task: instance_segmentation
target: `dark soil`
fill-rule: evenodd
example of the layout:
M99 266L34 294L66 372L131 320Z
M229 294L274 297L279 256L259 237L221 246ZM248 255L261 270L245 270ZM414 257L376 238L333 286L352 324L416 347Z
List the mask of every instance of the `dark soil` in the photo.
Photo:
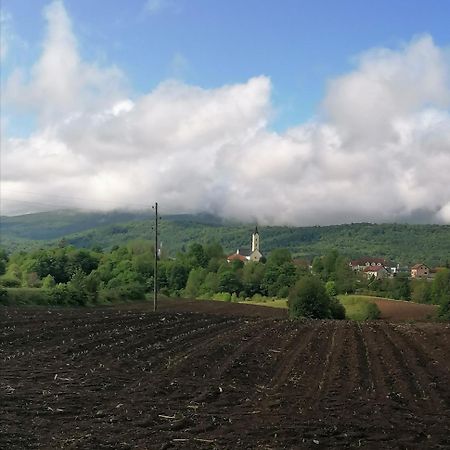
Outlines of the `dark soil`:
M51 448L86 449L220 449L401 448L405 449L450 448L450 325L430 323L403 324L383 322L312 321L292 322L282 318L286 311L254 306L204 302L162 301L159 313L153 313L148 305L85 309L1 308L0 316L0 449Z

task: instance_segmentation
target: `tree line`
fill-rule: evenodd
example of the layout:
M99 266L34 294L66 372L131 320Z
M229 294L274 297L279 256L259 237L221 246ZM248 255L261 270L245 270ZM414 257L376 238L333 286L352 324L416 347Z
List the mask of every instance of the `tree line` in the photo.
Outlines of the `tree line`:
M201 244L193 243L186 249L178 253L174 259L162 253L158 266L158 291L166 296L234 301L256 300L264 298L288 298L290 309L293 314L311 317L342 317L342 311L335 297L339 294L359 292L419 302L440 304L442 316L448 315L450 296L450 270L444 269L437 274L433 282L409 280L407 276L400 276L383 280L368 279L352 270L347 259L334 249L323 256L314 258L311 267L303 261L294 260L289 250L280 248L271 251L264 262L228 262L220 243ZM100 248L78 249L61 240L59 247L9 254L0 250L0 285L6 288L41 288L49 303L57 305L83 305L142 299L154 289L154 248L151 242L137 239L124 246L115 246L108 252L103 252Z

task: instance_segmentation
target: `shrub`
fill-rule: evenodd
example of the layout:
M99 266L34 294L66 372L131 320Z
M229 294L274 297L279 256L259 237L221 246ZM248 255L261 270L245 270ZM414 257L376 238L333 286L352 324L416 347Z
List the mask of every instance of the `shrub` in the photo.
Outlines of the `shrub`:
M49 295L47 291L42 289L36 288L7 288L7 295L1 303L15 305L46 305L51 304L51 300Z
M330 318L331 314L330 309L330 298L326 291L323 283L318 278L310 276L300 279L291 291L288 298L288 302L290 315L294 318L303 317L317 319Z
M4 275L6 276L1 277L0 280L0 286L2 286L6 288L17 288L21 286L21 282L19 279L12 276Z
M328 281L326 284L326 290L329 296L332 297L336 296L337 294L336 287L336 283L333 281Z
M380 318L381 312L377 305L374 303L368 303L367 308L367 316L366 320L375 320Z
M219 292L221 293L216 293L213 295L213 299L216 300L230 302L231 300L231 294L227 292Z
M0 287L0 304L7 304L8 302L8 292L6 288Z
M42 287L46 289L49 289L55 286L55 284L56 284L54 279L51 275L47 275L47 276L43 278L42 283Z
M344 307L336 297L331 297L330 300L330 305L331 317L335 319L342 320L346 319L346 312Z

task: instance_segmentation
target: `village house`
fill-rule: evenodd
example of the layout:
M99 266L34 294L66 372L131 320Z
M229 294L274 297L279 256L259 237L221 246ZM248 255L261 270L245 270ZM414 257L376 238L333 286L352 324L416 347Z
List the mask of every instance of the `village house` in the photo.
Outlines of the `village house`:
M411 267L411 275L410 273L411 278L426 278L430 275L430 271L429 267L424 264L415 264L415 265Z
M376 265L372 266L367 266L363 271L363 272L367 277L369 279L373 277L374 277L378 279L386 278L389 274L385 267Z
M382 258L366 257L361 258L350 261L349 266L355 271L359 271L363 270L368 267L382 267L386 268L391 266L392 264L386 260Z
M238 248L236 252L232 254L227 257L227 261L230 262L237 260L241 261L245 263L249 261L259 262L263 256L260 250L260 237L257 226L256 226L254 231L251 237L251 249L243 248Z

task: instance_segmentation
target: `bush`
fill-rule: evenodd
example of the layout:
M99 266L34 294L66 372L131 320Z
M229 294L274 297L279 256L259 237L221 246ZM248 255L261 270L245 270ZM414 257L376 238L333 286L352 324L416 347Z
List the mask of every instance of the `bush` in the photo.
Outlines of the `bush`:
M318 277L309 276L300 279L291 291L288 298L288 303L290 315L294 318L303 317L315 319L337 318L335 319L345 318L345 314L342 310L337 299L332 300L326 291L325 286Z
M6 288L16 288L21 287L21 282L19 279L12 276L9 276L7 275L0 278L0 286L2 286Z
M439 306L438 313L438 317L443 320L450 320L450 298L447 298L442 301Z
M331 317L338 320L342 320L346 319L346 312L344 307L336 297L331 297L330 301L330 305Z
M0 304L8 304L8 292L6 288L0 287Z
M213 300L216 300L230 302L231 300L231 294L227 292L221 292L219 293L215 293L213 296Z
M49 295L47 291L42 289L36 288L9 288L3 290L7 293L0 295L4 297L0 301L1 303L11 305L46 305L51 304L51 300Z
M374 303L369 303L367 306L367 316L366 320L376 320L380 318L381 312L377 305Z
M121 285L116 288L110 288L102 289L99 293L99 303L109 303L120 302L130 300L145 300L145 286L141 284L137 283L128 283L130 284Z

